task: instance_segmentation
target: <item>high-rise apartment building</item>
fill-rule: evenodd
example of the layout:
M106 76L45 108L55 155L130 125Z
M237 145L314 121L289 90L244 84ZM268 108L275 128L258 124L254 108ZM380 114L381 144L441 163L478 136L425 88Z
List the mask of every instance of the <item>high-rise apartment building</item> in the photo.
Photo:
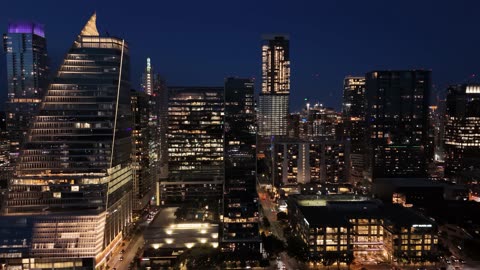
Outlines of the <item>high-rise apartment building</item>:
M150 114L150 96L143 92L131 90L132 128L132 159L133 191L134 199L133 209L140 212L149 202L153 194L156 174L155 171L158 165L158 159L155 158L156 148L156 140L155 136L157 132L157 126L149 124Z
M363 180L365 147L365 131L366 133L365 118L366 105L365 94L365 77L347 76L344 80L344 87L342 107L345 135L350 141L350 164L348 164L350 170L349 181L356 182Z
M164 81L159 74L155 73L150 58L147 58L147 64L144 72L142 76L142 81L141 88L148 100L148 113L147 117L148 121L148 136L147 149L143 152L148 152L149 165L148 169L153 178L152 183L155 189L158 189L159 179L165 179L167 176L167 164L168 156L166 138L167 114L167 98L166 87ZM159 201L157 196L156 202L158 205Z
M31 121L36 114L48 86L48 69L47 44L43 25L30 22L18 22L9 24L7 33L3 35L4 43L4 50L6 57L7 81L8 85L7 89L6 116L7 139L9 144L9 162L1 173L3 177L8 178L12 175L14 165L20 151L20 147L23 143Z
M290 68L289 45L289 40L287 36L274 36L266 38L262 50L262 89L259 97L258 112L259 135L264 136L287 136L287 130L289 111L290 79Z
M431 72L423 70L408 70L404 71L374 71L366 74L366 89L365 93L367 104L366 111L368 159L366 161L371 178L418 177L427 177L427 154L426 149L428 142L428 124L429 98L431 90Z
M346 166L348 162L349 142L337 141L323 141L279 140L274 143L272 173L274 183L278 186L313 183L343 183L347 182L348 170Z
M168 153L168 179L160 182L160 198L163 203L199 200L221 199L224 175L224 162L223 157L224 153L224 87L168 87L168 129L167 133Z
M222 250L226 252L237 252L242 249L253 253L260 254L260 242L258 221L259 217L258 208L258 198L256 190L256 132L254 102L254 82L250 79L228 78L225 83L225 136L224 141L225 181L224 188L223 213Z
M0 249L0 258L24 258L25 260L8 259L8 265L28 265L28 269L49 269L66 268L95 269L105 266L107 255L122 241L122 232L131 220L132 211L131 134L131 117L128 46L123 39L98 34L95 13L89 20L66 55L45 96L38 114L33 120L17 164L15 177L10 181L9 191L3 209L4 215L0 220L2 245Z
M445 176L450 177L457 177L470 171L478 171L480 167L480 85L476 84L464 84L462 85L453 85L449 87L447 91L445 129L444 141L445 153Z

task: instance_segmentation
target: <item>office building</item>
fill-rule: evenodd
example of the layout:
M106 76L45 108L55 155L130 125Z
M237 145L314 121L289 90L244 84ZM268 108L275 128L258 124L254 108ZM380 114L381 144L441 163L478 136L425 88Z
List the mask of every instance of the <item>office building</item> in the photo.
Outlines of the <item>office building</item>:
M471 173L480 169L480 156L479 152L480 148L480 85L475 84L452 85L447 89L445 130L444 140L445 154L445 176L455 178Z
M374 71L366 74L366 89L365 93L367 105L366 110L367 136L367 155L365 160L370 178L427 177L427 165L428 155L426 150L428 142L428 125L429 97L431 90L431 72L423 70L407 70L405 71Z
M290 79L290 68L289 45L288 37L284 36L274 36L265 38L262 48L262 89L259 97L258 110L258 117L259 135L264 136L287 136L287 130L289 111Z
M254 100L254 82L250 79L227 78L225 84L225 139L224 145L225 178L223 202L223 214L222 251L233 253L243 250L260 255L260 249L258 199L256 188L256 134Z
M342 113L345 130L345 136L350 142L350 164L347 165L350 167L349 181L353 183L363 180L365 145L366 140L365 135L366 130L365 123L366 100L365 99L365 77L347 76L344 80L344 87L342 107Z
M15 177L11 180L1 220L0 239L4 240L0 250L0 258L10 266L33 269L73 268L94 269L105 266L107 257L114 248L122 242L122 233L132 219L132 176L130 164L131 144L131 116L129 70L129 52L127 43L122 39L110 36L100 36L96 27L95 13L89 20L67 53L45 96L38 114L33 120L17 164Z
M167 133L168 153L168 179L160 182L160 198L163 203L202 200L220 200L223 188L224 168L224 87L168 87L168 129Z
M411 261L418 262L425 258L432 258L437 256L438 234L437 224L430 219L411 209L396 205L383 204L379 201L353 195L331 195L327 196L307 195L289 195L288 206L289 221L294 233L300 237L308 247L310 261L323 262L328 265L338 261L345 264L350 264L354 258L359 259L364 256L381 256L390 261L407 259Z
M7 83L7 100L5 108L6 116L6 129L7 133L5 138L9 145L9 161L3 166L0 177L6 179L12 176L16 160L27 133L30 122L37 113L41 102L48 86L49 73L47 51L47 44L43 25L31 22L18 22L9 24L7 33L3 37L4 52L6 57Z

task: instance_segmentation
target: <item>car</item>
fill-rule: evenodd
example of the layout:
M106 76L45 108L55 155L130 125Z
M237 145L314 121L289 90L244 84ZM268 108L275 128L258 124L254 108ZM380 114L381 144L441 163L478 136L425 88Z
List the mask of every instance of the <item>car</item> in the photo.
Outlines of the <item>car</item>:
M123 255L121 258L120 256L120 261L123 261L124 259Z
M460 263L465 264L466 263L465 260L461 259L460 258Z
M450 259L446 258L448 259L445 259L445 261L447 264L451 264L451 263Z
M125 252L125 250L123 248L120 252L120 254L124 254Z

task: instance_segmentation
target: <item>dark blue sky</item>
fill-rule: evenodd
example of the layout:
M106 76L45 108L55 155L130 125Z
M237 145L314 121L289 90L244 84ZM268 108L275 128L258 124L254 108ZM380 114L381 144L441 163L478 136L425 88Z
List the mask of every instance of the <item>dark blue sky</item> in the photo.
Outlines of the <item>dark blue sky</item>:
M232 76L255 77L260 82L261 35L265 33L288 33L291 38L292 87L291 94L293 109L298 109L305 97L339 108L342 94L342 80L345 75L359 75L375 69L406 69L417 68L432 69L436 91L444 91L446 84L466 81L472 74L480 73L480 21L478 15L480 0L466 0L318 0L288 1L280 0L180 1L145 1L83 0L79 1L37 0L10 1L0 9L0 31L5 32L9 21L22 20L33 20L45 24L49 53L55 68L93 11L97 11L97 24L100 31L125 38L129 42L131 50L133 87L138 88L139 79L148 56L152 58L153 65L167 80L170 85L223 85L223 77ZM5 65L3 60L1 66L2 77L0 90L5 97Z

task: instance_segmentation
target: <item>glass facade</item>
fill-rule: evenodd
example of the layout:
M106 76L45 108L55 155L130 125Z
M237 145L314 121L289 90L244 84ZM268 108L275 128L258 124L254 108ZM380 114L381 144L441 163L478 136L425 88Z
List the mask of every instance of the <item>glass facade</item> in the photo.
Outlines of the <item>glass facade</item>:
M19 154L20 148L24 141L31 121L38 111L40 104L48 86L48 70L47 46L43 26L35 23L27 22L10 23L8 33L3 35L4 41L4 50L6 57L6 61L8 90L6 106L6 126L8 134L6 138L9 142L9 155L10 169L2 171L2 173L7 173L12 171L16 160Z
M357 77L349 76L344 79L344 87L342 108L345 130L345 134L350 141L351 148L350 149L350 165L349 163L350 170L349 181L357 183L356 182L363 180L364 161L365 149L365 111L366 107L365 92L365 77Z
M157 125L149 125L150 113L150 97L143 92L132 90L131 95L132 117L133 130L132 131L132 161L133 183L134 205L134 210L138 211L143 209L149 202L153 193L153 186L156 175L155 171L158 166L156 136Z
M480 155L477 153L480 148L480 85L455 85L449 87L447 91L446 109L445 130L444 145L445 143L445 176L452 177L458 177L466 171L472 171L480 168Z
M224 146L225 174L223 217L222 250L234 253L240 249L244 249L254 253L260 254L260 244L258 220L258 198L256 190L256 135L254 101L254 80L246 79L228 78L225 83L225 142Z
M287 135L287 126L289 111L290 77L289 41L287 36L275 36L265 40L265 44L262 47L262 87L259 99L259 110L258 115L259 135L264 136L275 136L279 135L283 136Z
M224 87L169 87L168 92L168 129L167 133L168 153L168 181L162 181L160 194L162 202L176 202L188 200L221 198L224 175L224 161L223 157L224 147Z
M28 256L34 257L67 258L77 257L94 258L100 262L111 247L120 240L122 231L131 220L132 203L131 199L132 179L130 163L131 145L131 116L128 45L120 38L97 36L95 24L96 18L94 14L68 52L45 96L38 114L34 119L17 165L15 177L11 180L4 210L6 216L42 216L33 220L32 240ZM72 252L63 252L67 248Z
M428 142L428 126L429 98L431 90L431 72L422 70L413 70L409 71L375 71L366 74L366 94L367 106L366 111L368 160L366 160L368 169L372 179L388 177L427 177L427 155L426 150Z

